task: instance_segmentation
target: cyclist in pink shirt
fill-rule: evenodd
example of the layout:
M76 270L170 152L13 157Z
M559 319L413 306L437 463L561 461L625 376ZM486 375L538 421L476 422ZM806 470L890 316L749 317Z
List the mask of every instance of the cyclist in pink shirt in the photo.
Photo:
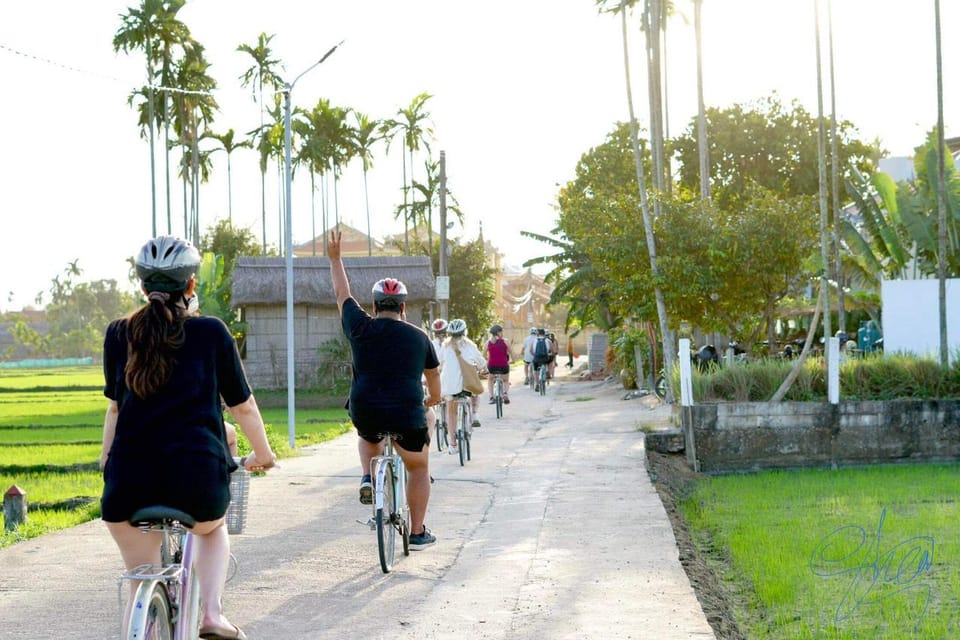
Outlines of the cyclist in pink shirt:
M491 339L487 341L484 350L484 355L487 361L487 369L489 374L487 380L489 403L493 404L495 401L493 397L493 384L496 373L502 374L503 382L503 403L508 405L510 401L508 395L510 384L509 380L510 364L510 349L509 344L502 336L503 327L495 323L490 329Z

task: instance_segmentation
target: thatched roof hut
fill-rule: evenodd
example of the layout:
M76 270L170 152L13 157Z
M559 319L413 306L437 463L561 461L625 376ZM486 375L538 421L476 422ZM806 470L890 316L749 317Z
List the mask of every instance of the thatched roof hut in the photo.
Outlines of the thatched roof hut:
M363 305L372 304L372 286L378 279L392 277L403 281L408 289L410 307L434 299L435 277L427 256L411 256L385 257L343 257L352 294ZM286 262L284 258L268 257L240 257L233 271L232 299L235 306L286 304ZM294 304L332 305L336 303L330 278L329 261L324 257L298 257L293 260Z
M284 258L270 257L243 257L238 259L232 274L232 302L240 310L248 328L244 352L244 364L251 382L255 388L281 388L286 386L286 262ZM326 257L296 257L293 262L294 335L298 387L317 386L321 347L342 340L338 311L330 277L329 262ZM383 277L394 277L404 282L408 290L407 321L421 325L420 309L434 298L435 280L429 257L402 256L398 257L344 257L344 262L352 294L365 309L372 309L372 285Z

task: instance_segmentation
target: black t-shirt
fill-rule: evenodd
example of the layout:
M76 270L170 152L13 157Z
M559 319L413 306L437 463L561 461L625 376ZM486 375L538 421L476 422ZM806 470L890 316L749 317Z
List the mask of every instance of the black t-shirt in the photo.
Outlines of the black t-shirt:
M353 380L350 393L349 412L355 426L363 429L404 430L425 425L422 376L424 370L438 368L439 362L428 335L421 329L404 321L382 318L374 318L365 312L353 298L349 298L343 303L342 328L350 343L353 357Z
M236 467L227 449L220 398L229 406L235 406L247 400L251 393L234 340L225 324L216 317L196 317L185 320L183 345L176 353L172 376L158 392L147 398L140 398L126 387L123 370L127 361L126 319L114 321L106 329L104 345L105 396L118 403L119 411L115 434L104 473L105 487L102 505L106 521L123 521L136 508L153 504L176 506L202 520L217 518L225 511L228 498L229 471Z

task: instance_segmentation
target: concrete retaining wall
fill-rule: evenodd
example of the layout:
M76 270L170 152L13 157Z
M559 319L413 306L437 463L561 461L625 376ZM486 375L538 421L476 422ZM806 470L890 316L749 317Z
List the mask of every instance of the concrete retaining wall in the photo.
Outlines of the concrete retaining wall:
M707 473L772 468L818 467L912 461L952 461L960 459L960 400L898 400L888 401L841 402L837 405L809 402L704 404L682 408L681 413L687 459L693 468Z

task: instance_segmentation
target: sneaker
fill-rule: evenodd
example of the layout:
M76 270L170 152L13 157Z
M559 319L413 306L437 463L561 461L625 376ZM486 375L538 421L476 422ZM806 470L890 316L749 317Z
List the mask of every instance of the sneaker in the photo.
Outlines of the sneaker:
M458 449L457 445L452 445L448 447L448 454L451 455L458 455Z
M474 419L471 424L472 429L473 428L477 428L481 427L481 423L478 419Z
M428 546L436 543L437 538L424 526L422 534L411 534L409 537L409 550L422 550Z
M504 396L503 399L503 403L506 404L510 404L510 400L508 396Z
M372 483L370 475L364 475L361 480L360 489L360 503L366 505L372 504L373 500Z
M491 396L487 404L495 404L496 402L494 398L492 397Z

